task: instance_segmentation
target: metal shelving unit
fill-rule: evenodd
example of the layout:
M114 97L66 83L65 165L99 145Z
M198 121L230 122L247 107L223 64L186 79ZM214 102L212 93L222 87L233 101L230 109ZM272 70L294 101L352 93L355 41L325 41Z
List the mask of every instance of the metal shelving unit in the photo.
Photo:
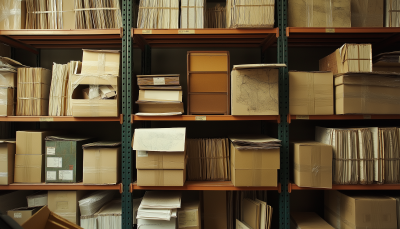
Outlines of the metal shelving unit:
M281 192L281 183L276 187L234 187L231 181L186 181L184 186L152 186L146 187L148 186L138 186L136 183L132 183L130 187L130 191L139 190L198 190L203 191L208 190L208 191L212 190L225 191L238 191L261 190L272 190L276 191Z

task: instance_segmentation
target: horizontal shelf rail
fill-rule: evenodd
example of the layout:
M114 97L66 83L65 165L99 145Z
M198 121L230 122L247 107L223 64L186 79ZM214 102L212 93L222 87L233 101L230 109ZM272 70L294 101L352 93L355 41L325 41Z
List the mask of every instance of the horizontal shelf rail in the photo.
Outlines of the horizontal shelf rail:
M332 189L316 188L300 187L293 183L289 183L289 185L288 190L290 194L292 190L400 190L400 184L384 184L380 185L376 184L368 185L332 185Z
M83 117L61 116L14 116L0 117L0 122L118 122L122 123L123 117L122 113L119 117Z
M293 120L359 120L378 119L382 119L380 120L389 119L400 119L400 115L289 115L287 116L288 120L287 120L289 124Z
M19 183L12 183L14 184L6 185L0 185L0 190L62 190L66 191L71 190L119 190L121 194L123 190L121 182L120 184L110 185L85 185L82 183L39 183L35 184Z
M191 115L169 116L143 116L131 115L131 123L135 122L136 121L245 121L258 120L263 121L268 120L273 121L280 122L280 116L278 115L264 116L243 116L221 115Z

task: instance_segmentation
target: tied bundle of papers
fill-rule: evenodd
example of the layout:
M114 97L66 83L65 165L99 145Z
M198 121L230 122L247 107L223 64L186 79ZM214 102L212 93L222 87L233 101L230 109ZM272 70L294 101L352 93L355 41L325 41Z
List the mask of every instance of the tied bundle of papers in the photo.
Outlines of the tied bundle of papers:
M63 6L62 1L58 0L59 1L43 0L27 0L26 3L27 14L26 21L26 29L63 29Z
M181 0L181 28L186 29L195 29L204 28L204 26L205 0Z
M139 12L137 26L140 29L179 29L179 0L156 0L158 1L150 0L140 0L139 8Z
M226 9L227 11L226 16L227 24L227 28L272 28L274 25L275 0L227 0L226 5Z
M59 64L53 63L53 72L50 91L49 106L49 116L63 116L67 115L68 108L67 106L68 92L69 86L68 88L69 74L69 64Z
M225 7L220 5L221 4L218 4L214 7L210 7L206 9L206 28L226 28L226 9Z
M170 74L168 75L137 75L137 80L139 88L139 98L136 102L139 106L139 112L135 115L146 116L162 116L181 115L184 111L182 100L182 89L179 83L179 74Z
M14 116L15 112L14 110L16 97L17 87L17 67L23 67L23 65L16 61L6 57L0 57L0 116Z
M187 152L188 156L187 173L187 180L230 180L231 173L230 168L229 140L225 138L223 139L187 139Z
M234 145L238 150L256 150L279 149L281 146L281 140L265 136L248 136L244 137L230 137L230 139Z
M75 19L76 29L109 29L118 28L122 27L122 20L121 11L119 3L119 0L109 0L105 1L99 0L75 0Z

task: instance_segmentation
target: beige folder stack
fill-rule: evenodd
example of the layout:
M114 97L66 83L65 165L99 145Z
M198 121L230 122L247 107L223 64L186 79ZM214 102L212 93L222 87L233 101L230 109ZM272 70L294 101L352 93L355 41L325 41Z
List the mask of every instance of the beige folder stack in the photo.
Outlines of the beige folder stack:
M230 180L231 178L230 166L229 143L228 139L225 138L221 139L187 139L187 152L188 156L187 173L187 180Z
M271 28L274 26L275 0L226 0L226 6L227 28Z
M179 29L179 0L156 0L158 1L150 0L141 0L139 6L139 13L138 17L137 28L142 29Z
M226 28L226 7L222 6L219 4L215 5L217 6L212 7L208 7L206 10L206 28Z
M181 21L180 28L185 29L199 29L204 28L204 24L205 4L205 0L181 0Z
M122 28L122 20L121 11L120 7L119 0L109 0L105 1L101 0L75 0L75 29L103 29Z

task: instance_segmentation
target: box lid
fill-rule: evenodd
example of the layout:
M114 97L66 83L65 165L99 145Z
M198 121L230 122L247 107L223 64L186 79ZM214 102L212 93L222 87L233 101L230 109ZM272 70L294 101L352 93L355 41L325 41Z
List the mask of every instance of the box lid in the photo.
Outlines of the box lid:
M85 148L116 148L121 146L121 142L109 142L103 141L105 142L95 142L83 145L82 147Z

